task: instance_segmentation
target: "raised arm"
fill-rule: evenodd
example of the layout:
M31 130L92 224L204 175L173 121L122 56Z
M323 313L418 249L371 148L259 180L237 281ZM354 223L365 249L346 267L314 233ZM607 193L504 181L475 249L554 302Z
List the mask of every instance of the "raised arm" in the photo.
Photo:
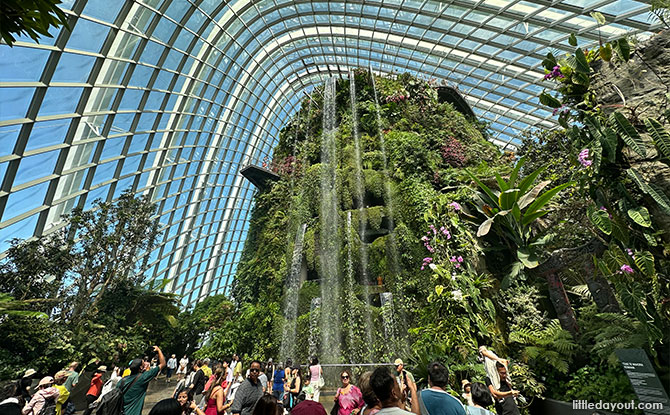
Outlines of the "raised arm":
M154 350L158 355L159 363L158 365L161 371L165 368L166 364L166 360L161 350L158 346L154 346Z

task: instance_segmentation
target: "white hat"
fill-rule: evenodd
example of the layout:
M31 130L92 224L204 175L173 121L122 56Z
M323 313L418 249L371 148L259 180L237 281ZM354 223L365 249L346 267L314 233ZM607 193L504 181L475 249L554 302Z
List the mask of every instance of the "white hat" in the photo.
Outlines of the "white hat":
M39 383L38 386L39 387L46 385L50 385L54 383L54 378L50 376L45 376L47 377L42 378Z
M33 375L37 372L33 369L29 369L24 373L23 377L28 377Z
M403 361L399 358L395 360L394 363L395 366L404 365Z
M105 372L107 371L107 367L104 365L98 367L97 371L101 372Z

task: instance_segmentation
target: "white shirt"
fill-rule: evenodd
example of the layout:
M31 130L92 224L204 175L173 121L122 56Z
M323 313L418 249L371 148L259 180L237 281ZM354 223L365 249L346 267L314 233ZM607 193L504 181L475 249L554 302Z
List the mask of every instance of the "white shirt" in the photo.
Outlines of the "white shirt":
M385 408L382 408L379 412L378 410L377 414L384 415L414 415L413 413L402 409L397 407L389 407Z
M189 359L187 358L182 358L179 363L181 367L186 367L188 365L189 361Z
M177 362L176 358L169 358L167 362L167 367L171 369L175 369L177 366Z

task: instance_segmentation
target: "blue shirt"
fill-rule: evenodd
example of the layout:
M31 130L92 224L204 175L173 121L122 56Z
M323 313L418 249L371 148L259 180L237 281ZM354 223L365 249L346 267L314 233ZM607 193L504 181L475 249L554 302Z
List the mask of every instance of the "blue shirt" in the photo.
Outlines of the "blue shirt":
M273 391L278 391L283 392L284 388L284 384L283 380L285 376L285 371L283 370L277 370L274 372L273 381Z
M456 398L444 391L433 389L425 389L420 392L419 400L425 407L428 413L427 415L465 415L465 410L463 404Z

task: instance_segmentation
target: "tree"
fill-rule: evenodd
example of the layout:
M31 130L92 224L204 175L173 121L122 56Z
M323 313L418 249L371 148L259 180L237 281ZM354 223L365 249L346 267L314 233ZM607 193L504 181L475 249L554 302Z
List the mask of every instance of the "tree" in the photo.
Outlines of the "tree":
M67 19L67 15L57 6L62 3L60 0L3 0L0 4L0 35L4 41L11 47L16 40L15 35L28 35L38 43L40 35L48 37L52 37L49 30L52 26L56 28L62 25L69 29Z
M143 280L143 273L147 266L150 252L154 245L158 234L158 218L152 218L156 208L145 195L136 199L131 191L126 191L113 203L98 201L94 202L94 208L88 211L76 209L65 218L70 222L63 230L70 240L76 240L71 247L74 259L71 271L74 277L73 288L74 293L69 298L69 303L63 311L63 317L76 324L85 319L94 319L97 313L97 306L102 296L108 288L126 281L137 283ZM144 254L143 259L138 264L138 259Z

